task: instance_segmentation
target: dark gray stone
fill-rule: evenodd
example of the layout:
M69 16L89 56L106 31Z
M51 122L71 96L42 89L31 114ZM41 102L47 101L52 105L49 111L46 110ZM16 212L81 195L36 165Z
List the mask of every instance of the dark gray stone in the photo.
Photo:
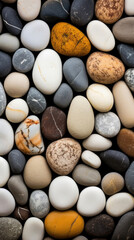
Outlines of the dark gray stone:
M132 68L128 69L125 73L125 76L124 76L126 83L131 90L132 91L134 92L134 68Z
M134 47L133 47L129 45L123 44L119 44L117 47L119 53L122 60L126 66L131 67L133 68L134 66Z
M1 217L0 220L0 240L18 240L22 232L22 227L21 223L17 220L13 218L9 217Z
M127 188L130 193L134 194L134 161L133 161L126 172L125 177L125 183Z
M1 82L0 83L0 117L2 115L6 107L7 101L7 100L6 96L5 91Z
M54 96L53 100L55 104L56 105L61 108L67 108L72 100L73 96L73 92L71 88L68 84L64 83L62 83L56 92Z
M15 149L11 151L8 155L8 160L11 170L14 174L19 174L23 171L26 161L24 154L19 151L20 150Z
M11 71L12 67L12 63L11 58L7 53L0 51L0 77L6 77Z

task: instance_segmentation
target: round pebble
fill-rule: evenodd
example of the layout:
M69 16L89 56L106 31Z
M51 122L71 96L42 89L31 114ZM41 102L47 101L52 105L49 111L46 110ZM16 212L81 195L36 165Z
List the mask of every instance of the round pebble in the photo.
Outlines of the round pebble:
M73 92L70 86L66 83L62 83L56 92L53 99L54 104L58 106L60 108L67 108L72 100L73 96Z
M15 149L13 149L8 155L8 160L11 170L14 174L19 174L23 171L26 161L25 157L19 150Z
M18 240L21 235L22 231L22 227L21 223L17 220L11 217L1 217L0 220L0 232L1 240Z
M130 89L130 90L134 92L134 69L132 68L128 69L125 73L125 76L124 76L126 83Z
M2 157L0 157L0 187L3 187L7 182L10 176L10 168L8 162Z
M1 82L0 83L0 117L4 112L7 104L7 100L6 96L5 91Z
M12 67L11 56L8 54L4 52L0 51L0 78L5 77L11 72Z
M120 149L126 154L131 157L134 157L134 145L132 144L134 140L134 132L128 129L124 128L122 129L121 129L117 137L117 143Z
M20 221L26 221L30 216L30 212L28 208L24 206L22 207L23 206L19 207L20 206L16 207L13 213L14 218L15 218Z
M10 192L6 189L4 188L0 188L0 217L7 216L8 216L14 211L15 207L15 202L14 198Z
M19 48L20 44L19 39L15 36L12 35L8 33L4 33L0 35L0 49L3 51L5 51L10 53L14 52ZM10 41L10 45L9 43Z
M88 150L86 150L82 152L81 158L84 163L94 168L99 168L101 164L101 159L100 161L99 155L98 157L95 153Z
M37 240L41 240L43 239L45 230L44 231L44 226L43 222L39 219L35 217L30 217L32 218L27 219L24 225L22 235L22 240L34 240L32 239L36 240L39 239Z
M14 134L12 126L10 125L8 121L4 119L0 119L0 155L3 155L1 156L5 155L10 152L13 147L14 143Z
M134 15L134 9L133 0L125 0L125 12L126 14L131 16Z
M117 47L118 52L119 52L121 59L126 66L132 68L134 67L134 47L130 45L123 44L119 44Z
M85 149L92 151L104 151L108 149L112 146L112 142L108 139L98 134L91 134L88 138L84 140L82 144Z
M20 17L25 21L31 21L35 19L38 15L40 11L41 5L41 0L18 0L17 3L17 10Z
M111 172L107 174L103 177L101 184L102 190L103 190L105 194L109 195L113 195L118 192L122 190L124 186L124 179L119 173L113 172Z

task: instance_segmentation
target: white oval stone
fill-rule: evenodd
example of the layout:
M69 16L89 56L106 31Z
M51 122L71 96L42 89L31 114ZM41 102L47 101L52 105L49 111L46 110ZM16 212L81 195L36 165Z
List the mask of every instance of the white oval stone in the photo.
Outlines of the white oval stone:
M7 182L10 176L10 168L8 162L2 157L0 157L0 187L3 187Z
M44 226L43 222L39 219L35 217L32 217L30 218L25 222L22 234L22 240L43 240L44 234Z
M102 22L98 20L94 20L90 22L89 23L87 26L87 35L89 39L93 45L93 46L102 51L103 51L107 52L112 50L115 46L115 39L111 31L107 26L107 25Z
M83 152L81 156L82 161L86 164L94 168L99 168L101 164L101 159L98 157L100 156L98 156L94 153L88 150L87 150L83 151Z
M26 24L23 28L21 34L21 41L23 45L27 48L32 51L40 51L47 47L48 44L50 39L50 29L47 23L41 20L35 20Z
M14 132L11 125L10 125L8 121L4 119L0 119L0 155L5 155L10 152L10 151L13 147L14 143Z
M79 190L77 185L74 180L70 177L66 176L60 176L56 178L51 182L49 189L49 199L53 207L59 210L65 210L69 209L74 206L78 199L79 194Z
M112 92L109 89L109 88L101 84L98 84L94 83L96 84L91 84L88 88L86 94L88 99L91 104L97 111L102 112L106 112L110 111L113 106L114 100Z
M20 17L25 21L31 21L35 19L38 15L40 11L41 5L41 0L18 0L17 3L17 10Z
M20 44L19 39L15 36L8 33L4 33L0 35L0 49L7 52L14 52L19 48Z
M14 211L15 207L15 202L14 198L10 192L6 189L4 188L0 188L0 214L1 218L3 216L8 216Z
M94 216L102 212L105 206L106 200L105 196L102 190L98 187L95 187L91 186L93 187L88 187L81 191L78 201L77 205L77 209L79 213L83 216L90 217L90 216Z
M46 49L42 51L41 51L37 57L35 62L32 75L33 77L33 81L35 85L42 93L47 94L52 94L57 90L61 83L62 79L62 63L60 57L57 53L57 52L51 49Z
M130 15L134 15L134 1L132 0L125 0L125 12L126 14L132 16Z
M82 144L85 149L92 151L104 151L108 149L112 146L112 142L108 139L98 134L94 134L90 135L87 139L84 140Z
M122 192L120 193L114 194L113 196L109 197L106 203L106 210L108 214L114 217L119 217L129 211L133 209L134 207L134 199L132 195L128 193Z

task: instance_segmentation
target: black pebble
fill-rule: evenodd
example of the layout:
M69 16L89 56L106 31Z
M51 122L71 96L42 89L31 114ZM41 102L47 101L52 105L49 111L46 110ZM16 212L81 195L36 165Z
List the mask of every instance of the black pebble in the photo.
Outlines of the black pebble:
M133 161L126 172L125 176L125 180L126 186L128 190L130 193L134 194L134 161Z
M19 150L15 149L11 151L8 155L8 161L11 168L11 171L15 174L19 174L23 171L26 161L25 157Z
M134 65L134 47L133 47L129 45L123 44L119 44L117 47L117 49L119 53L121 58L124 63L125 64L129 67L132 67L133 69Z
M11 71L12 67L12 63L11 58L7 53L0 51L0 77L6 77Z

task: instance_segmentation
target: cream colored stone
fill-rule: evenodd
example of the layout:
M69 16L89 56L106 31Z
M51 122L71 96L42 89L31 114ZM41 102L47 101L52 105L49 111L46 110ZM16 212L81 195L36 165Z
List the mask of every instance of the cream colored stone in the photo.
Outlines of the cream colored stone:
M18 0L17 3L17 9L20 16L23 20L27 21L31 21L35 19L38 15L40 11L41 5L41 0Z
M95 153L88 150L87 150L83 151L83 152L81 156L82 161L86 164L94 168L99 168L101 164L101 160Z
M44 229L44 225L42 221L38 218L34 217L29 217L31 218L28 218L24 225L22 236L22 240L43 240L45 230Z
M126 14L132 16L130 15L134 15L134 1L132 0L125 0L125 12Z
M94 134L90 135L87 139L84 140L82 144L85 149L92 151L104 151L108 149L112 146L112 142L108 139L98 134Z
M0 35L0 49L7 52L14 52L19 48L20 44L19 40L16 36L12 35L9 33L4 33Z

